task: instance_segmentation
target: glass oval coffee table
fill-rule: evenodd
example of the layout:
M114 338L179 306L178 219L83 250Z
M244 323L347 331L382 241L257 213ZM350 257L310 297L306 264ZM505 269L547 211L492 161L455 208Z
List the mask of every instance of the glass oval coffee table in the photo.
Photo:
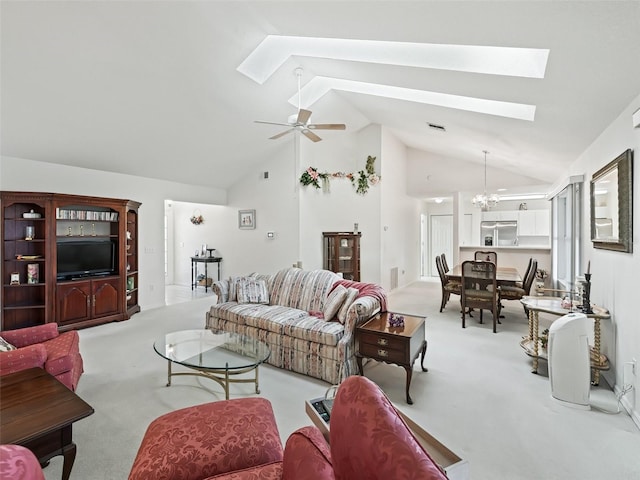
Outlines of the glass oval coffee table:
M154 345L154 350L162 357L168 361L168 379L167 386L171 385L171 376L189 375L202 376L210 379L218 383L225 389L225 399L229 400L229 384L234 383L255 383L255 391L259 395L258 367L270 357L270 350L267 344L240 334L204 329L200 330L185 330L168 333L157 339ZM173 362L195 371L193 372L172 372ZM234 378L238 376L253 371L255 372L254 378Z

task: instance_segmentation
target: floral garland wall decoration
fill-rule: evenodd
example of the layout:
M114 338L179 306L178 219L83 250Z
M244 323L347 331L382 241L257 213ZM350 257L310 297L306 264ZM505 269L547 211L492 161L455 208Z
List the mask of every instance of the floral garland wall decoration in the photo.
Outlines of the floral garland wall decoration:
M195 225L199 225L203 223L204 222L204 218L203 217L199 212L194 212L194 213L190 218L190 222Z
M371 185L375 185L381 181L381 177L375 173L374 163L377 157L368 156L365 169L355 173L333 172L335 173L324 172L320 172L314 167L308 167L302 174L300 178L300 182L303 186L307 186L311 185L317 189L321 188L321 181L323 190L329 192L329 180L332 178L345 178L349 179L354 187L356 187L356 193L362 195L366 194Z

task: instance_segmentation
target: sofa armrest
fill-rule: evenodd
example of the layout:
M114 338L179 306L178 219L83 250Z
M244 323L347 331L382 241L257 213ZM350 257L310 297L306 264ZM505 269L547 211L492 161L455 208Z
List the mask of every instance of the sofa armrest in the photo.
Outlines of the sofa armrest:
M335 478L332 465L330 449L322 434L318 428L314 426L307 426L299 429L292 433L287 440L284 450L283 461L283 469L282 480L334 480Z
M26 346L15 350L4 352L0 352L0 375L4 375L35 367L44 368L47 357L47 352L44 344L35 344Z
M372 317L379 312L381 308L380 301L376 298L372 296L364 296L357 298L349 308L345 322L345 337L348 335L354 335L356 327Z
M212 283L211 288L215 294L217 298L216 302L218 304L227 302L229 297L229 280L219 280Z
M45 324L19 329L2 331L0 334L6 341L19 348L44 342L55 338L59 335L57 323L47 323Z

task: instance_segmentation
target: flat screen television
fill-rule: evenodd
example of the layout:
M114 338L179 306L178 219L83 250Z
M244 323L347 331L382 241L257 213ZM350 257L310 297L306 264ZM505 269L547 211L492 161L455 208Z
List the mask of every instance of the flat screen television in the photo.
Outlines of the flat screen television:
M74 241L63 241L57 242L57 279L70 279L80 277L88 277L116 273L116 250L114 241L105 240L85 241Z

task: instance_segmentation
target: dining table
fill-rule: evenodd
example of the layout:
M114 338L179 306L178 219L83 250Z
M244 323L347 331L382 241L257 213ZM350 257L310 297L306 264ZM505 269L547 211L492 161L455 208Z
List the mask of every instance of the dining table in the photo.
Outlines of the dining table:
M513 267L500 267L499 265L496 269L496 282L498 286L513 286L522 281L522 278L517 269ZM453 267L453 269L446 273L447 278L451 281L461 282L462 274L462 264L458 264Z

